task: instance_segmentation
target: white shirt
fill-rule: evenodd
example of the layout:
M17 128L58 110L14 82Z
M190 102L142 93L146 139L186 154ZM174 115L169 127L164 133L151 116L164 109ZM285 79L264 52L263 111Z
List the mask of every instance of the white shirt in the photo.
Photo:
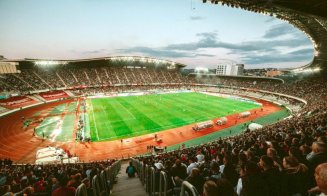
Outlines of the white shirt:
M242 190L242 180L240 177L237 184L236 193L237 191L237 195L241 195L240 194Z
M196 157L198 161L198 163L202 162L204 158L204 155L202 154L198 154Z
M187 168L187 174L190 175L192 171L193 168L197 168L198 166L198 164L193 162L193 163L190 164Z

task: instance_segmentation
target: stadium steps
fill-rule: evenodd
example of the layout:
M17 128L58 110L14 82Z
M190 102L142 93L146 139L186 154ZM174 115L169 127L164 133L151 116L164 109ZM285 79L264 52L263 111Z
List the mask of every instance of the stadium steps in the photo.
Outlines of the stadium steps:
M117 185L116 183L113 187L111 196L145 196L147 195L145 190L141 182L138 177L130 178L129 178L125 172L128 165L129 165L129 161L123 161L121 167L119 174L117 176Z

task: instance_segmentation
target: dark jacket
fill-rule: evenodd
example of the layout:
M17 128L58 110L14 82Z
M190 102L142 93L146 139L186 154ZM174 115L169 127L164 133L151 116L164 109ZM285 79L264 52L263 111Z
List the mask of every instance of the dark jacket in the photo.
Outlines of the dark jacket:
M305 195L307 194L307 190L310 188L309 185L310 182L309 181L308 171L302 170L298 168L290 168L292 169L287 169L283 171L283 181L287 191L287 194L284 195L292 195L298 193Z
M262 175L268 187L268 195L271 196L277 196L284 195L281 193L285 192L282 190L282 176L278 168L272 168L265 171L263 171Z
M266 183L264 180L264 179L261 174L257 174L255 175L247 175L242 177L242 190L240 195L243 196L269 196L268 192L268 188Z

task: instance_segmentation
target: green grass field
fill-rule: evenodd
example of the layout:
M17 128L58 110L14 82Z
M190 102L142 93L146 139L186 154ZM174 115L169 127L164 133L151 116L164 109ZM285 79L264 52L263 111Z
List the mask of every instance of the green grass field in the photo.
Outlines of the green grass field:
M87 99L87 106L87 126L90 131L92 140L97 141L112 140L152 133L193 123L233 114L249 110L260 107L261 106L255 104L241 101L214 96L207 95L200 93L177 93L175 94L158 94L139 96Z

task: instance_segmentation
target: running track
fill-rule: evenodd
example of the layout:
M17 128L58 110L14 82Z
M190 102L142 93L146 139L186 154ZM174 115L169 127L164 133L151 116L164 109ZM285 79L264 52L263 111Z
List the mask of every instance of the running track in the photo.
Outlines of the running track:
M227 118L229 119L227 124L223 126L219 126L215 125L214 127L195 132L192 129L193 124L164 131L158 132L157 136L162 139L162 143L158 144L154 139L154 133L127 139L124 139L122 144L120 140L103 142L85 143L74 142L74 141L64 143L60 142L54 142L33 136L33 129L36 125L31 124L27 129L22 128L23 125L22 116L26 119L32 118L33 114L41 110L44 115L48 113L56 106L65 103L71 102L74 100L65 100L63 101L55 102L30 108L0 118L0 158L10 158L17 163L33 163L35 160L35 155L37 150L48 146L60 147L69 150L72 154L76 154L81 160L85 161L102 160L110 158L121 158L146 153L146 147L150 145L161 146L170 146L176 144L218 131L235 125L235 119L237 119L237 114L231 115ZM272 113L280 110L281 108L269 102L258 100L257 101L263 104L263 111L257 109L256 115L252 115L249 117L242 119L238 119L237 123L243 123Z

